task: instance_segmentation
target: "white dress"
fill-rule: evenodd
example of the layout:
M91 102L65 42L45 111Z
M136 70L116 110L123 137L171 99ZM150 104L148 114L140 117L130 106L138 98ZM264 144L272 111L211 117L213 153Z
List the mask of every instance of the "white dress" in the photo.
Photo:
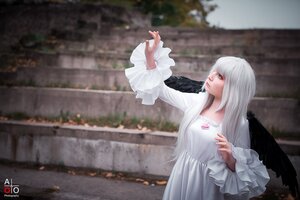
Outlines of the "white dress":
M215 122L199 114L189 124L184 134L185 140L183 149L174 166L168 181L163 198L165 200L211 200L234 199L247 199L262 194L265 190L265 186L269 180L269 177L266 168L258 158L258 154L254 151L250 149L250 142L248 126L248 122L245 118L239 128L239 134L235 144L232 147L232 155L236 159L235 172L230 170L218 152L215 138L218 133L222 133L222 125ZM157 68L153 70L146 70L146 59L144 53L145 43L142 43L134 50L130 59L135 66L124 71L128 79L133 91L137 93L137 98L141 98L143 104L150 105L154 104L155 100L159 98L168 103L187 113L188 109L195 108L204 102L204 93L197 94L183 93L167 87L164 82L171 74L170 66L175 65L174 61L168 56L170 49L162 47L163 43L161 42L154 55L157 64Z

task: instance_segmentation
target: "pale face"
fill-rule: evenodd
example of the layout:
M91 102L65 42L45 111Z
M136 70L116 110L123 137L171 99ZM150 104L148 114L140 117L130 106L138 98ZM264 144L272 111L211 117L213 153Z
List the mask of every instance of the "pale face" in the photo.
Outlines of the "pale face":
M222 94L224 86L224 77L216 71L213 71L213 72L209 74L205 82L205 89L209 94L213 95L216 99L220 99L222 98Z

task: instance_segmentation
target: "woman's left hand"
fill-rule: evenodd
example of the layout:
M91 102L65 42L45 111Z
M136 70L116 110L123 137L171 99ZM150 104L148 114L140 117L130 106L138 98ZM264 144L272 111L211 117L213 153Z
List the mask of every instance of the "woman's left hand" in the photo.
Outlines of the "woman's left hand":
M217 144L219 148L218 149L223 159L226 163L229 168L233 171L235 171L235 163L236 161L232 155L232 152L231 145L228 141L226 137L223 135L218 133L216 138L215 138L217 141L216 145Z

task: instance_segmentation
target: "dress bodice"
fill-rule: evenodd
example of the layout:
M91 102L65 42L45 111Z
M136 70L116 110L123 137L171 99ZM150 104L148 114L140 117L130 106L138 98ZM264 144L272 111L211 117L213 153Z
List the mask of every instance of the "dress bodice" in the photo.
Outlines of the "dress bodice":
M217 142L215 139L218 133L221 133L221 125L218 124L208 118L205 117L200 115L189 127L187 130L187 142L186 151L195 159L201 162L205 163L209 160L213 158L217 153L217 149L218 147L216 143Z

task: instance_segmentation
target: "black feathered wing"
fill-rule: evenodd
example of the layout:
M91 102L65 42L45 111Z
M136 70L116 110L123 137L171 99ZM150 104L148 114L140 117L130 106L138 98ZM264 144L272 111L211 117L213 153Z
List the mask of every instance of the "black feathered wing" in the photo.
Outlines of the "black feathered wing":
M297 174L291 162L288 157L283 151L277 143L274 138L267 130L259 121L250 110L247 114L247 118L249 122L249 128L251 144L251 149L255 150L259 154L259 158L264 164L268 169L272 169L276 174L277 177L281 176L282 181L283 185L288 186L293 196L299 196L298 184L297 179Z
M255 150L259 154L259 158L267 168L273 170L276 174L277 177L281 176L283 185L287 185L289 188L293 196L299 196L298 184L297 179L297 175L295 170L291 162L287 156L282 150L273 137L254 115L252 112L248 112L247 116L249 123L249 130L251 142L251 149ZM164 82L166 85L174 89L178 90L182 92L193 93L197 93L201 92L202 86L204 83L204 81L197 81L181 76L172 76Z
M193 93L197 93L201 92L202 86L205 83L202 81L197 81L181 76L171 76L171 77L166 80L165 79L165 84L170 87L174 89L178 90L182 92Z

